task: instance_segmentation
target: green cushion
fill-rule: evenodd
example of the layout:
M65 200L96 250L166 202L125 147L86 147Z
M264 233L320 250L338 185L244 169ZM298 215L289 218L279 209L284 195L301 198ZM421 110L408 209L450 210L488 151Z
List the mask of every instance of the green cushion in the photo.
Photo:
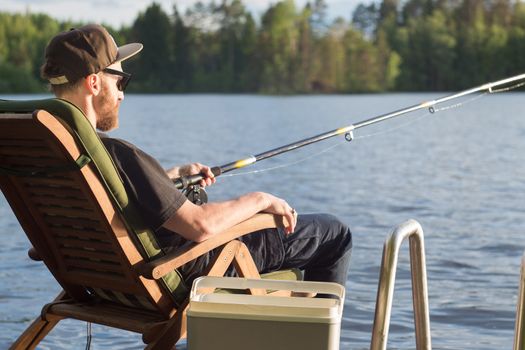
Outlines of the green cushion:
M261 278L265 279L280 280L302 280L303 278L302 272L298 269L289 269L287 270L281 270L264 274L261 275Z
M98 135L81 110L67 101L60 99L44 99L42 100L14 101L0 100L0 113L31 113L37 109L43 109L56 116L73 135L92 161L100 177L114 200L115 206L121 211L130 230L135 233L142 248L143 258L149 260L163 255L153 231L144 224L137 210L128 197L121 179L110 156L101 141ZM174 270L162 278L163 284L172 294L177 303L183 302L189 290L185 285L178 271Z

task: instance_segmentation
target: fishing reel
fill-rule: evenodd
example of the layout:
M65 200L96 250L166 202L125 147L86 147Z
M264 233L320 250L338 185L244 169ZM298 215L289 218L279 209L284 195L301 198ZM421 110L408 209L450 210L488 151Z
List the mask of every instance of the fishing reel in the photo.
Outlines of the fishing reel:
M193 203L197 205L201 205L207 203L208 201L208 197L207 193L204 188L197 184L193 185L191 185L182 190L182 193Z

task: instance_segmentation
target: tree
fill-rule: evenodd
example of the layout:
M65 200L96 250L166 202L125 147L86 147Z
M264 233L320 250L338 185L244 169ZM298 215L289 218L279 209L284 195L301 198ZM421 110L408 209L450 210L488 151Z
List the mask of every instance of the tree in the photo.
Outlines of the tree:
M34 15L29 13L25 15L0 13L0 68L2 80L0 89L5 92L34 92L43 91L45 85L40 78L40 67L43 62L43 55L44 49L50 37L58 32L62 29L58 22L46 15L36 14Z
M181 15L174 5L172 15L168 16L159 5L154 3L138 15L132 26L108 29L118 44L136 41L144 43L146 49L123 66L135 76L129 90L145 92L252 92L275 93L350 92L408 90L457 90L522 71L525 64L525 4L520 0L385 0L358 5L352 17L352 27L341 17L329 24L326 18L327 0L310 0L298 11L293 0L282 0L269 7L258 22L247 10L241 0L206 0L210 3L198 2ZM61 22L42 14L10 14L0 12L0 90L6 92L43 91L45 85L39 77L43 48L57 32L82 25L78 23Z
M194 68L192 60L192 53L193 47L190 36L190 29L186 26L175 5L174 4L173 11L173 34L172 38L173 52L173 67L174 91L181 92L190 91L192 86L192 80Z
M154 3L146 9L144 13L140 13L138 17L134 22L131 29L131 40L143 43L146 49L128 63L137 78L136 80L138 84L132 89L148 92L158 92L165 91L173 87L173 67L171 39L171 24L168 16L158 4Z
M381 79L377 51L373 44L365 39L361 33L349 27L343 38L345 47L346 65L345 74L346 72L346 83L347 91L354 92L376 92L382 90L380 81Z
M329 28L325 36L317 40L316 45L315 54L313 58L312 72L313 72L310 84L312 91L326 93L343 91L347 91L347 63L346 48L344 44L344 37L349 27L347 23L342 18L338 18Z
M452 32L450 32L445 15L439 9L429 16L417 18L409 21L405 49L401 52L402 58L401 73L399 77L399 83L401 88L405 90L418 91L422 90L437 91L449 90L454 86L452 81L455 58L455 49L456 41Z
M239 82L244 69L242 62L248 58L244 56L245 52L241 46L245 32L245 25L249 20L253 22L253 19L249 15L240 0L232 0L230 1L224 0L218 10L220 27L217 33L218 39L221 43L220 62L219 70L220 68L219 78L223 85L222 91L239 91Z
M314 33L318 36L323 36L328 28L327 19L327 10L328 6L325 0L314 0L313 4L307 3L305 10L309 12L309 25L313 33Z
M289 93L293 91L292 87L295 80L295 68L293 64L297 51L298 31L296 25L296 8L293 0L285 0L270 7L262 18L260 42L261 56L262 60L261 64L262 76L261 87L262 91L270 93Z
M373 3L368 5L360 4L356 7L352 16L352 24L354 28L360 31L367 37L372 38L378 26L378 22L380 17L380 13L378 8L375 3Z
M512 20L512 12L513 8L511 0L494 0L492 5L489 11L488 10L490 24L497 25L507 28L510 27Z
M299 15L297 21L298 32L297 54L295 58L294 66L296 67L296 72L295 76L296 80L293 84L294 91L302 92L309 92L311 88L312 62L313 56L315 54L314 47L316 44L316 40L314 36L312 25L317 20L312 20L313 13L309 4L308 3Z
M242 30L242 34L240 40L240 47L242 58L238 61L239 72L239 76L236 80L235 87L235 91L252 92L257 92L260 85L260 60L258 46L258 31L253 17L248 13Z
M389 91L395 89L400 72L400 68L402 60L400 55L395 51L391 49L389 43L388 45L387 37L383 30L379 30L376 37L376 43L378 60L379 78L379 84L382 91Z
M454 68L456 78L456 87L463 89L476 84L485 79L486 75L482 70L483 45L485 45L487 33L487 29L485 17L485 9L482 2L474 0L464 0L456 10L455 19L457 26L456 38L457 42L455 67Z
M403 23L407 24L409 20L421 17L426 17L431 15L434 8L434 0L409 0L403 5L402 13Z

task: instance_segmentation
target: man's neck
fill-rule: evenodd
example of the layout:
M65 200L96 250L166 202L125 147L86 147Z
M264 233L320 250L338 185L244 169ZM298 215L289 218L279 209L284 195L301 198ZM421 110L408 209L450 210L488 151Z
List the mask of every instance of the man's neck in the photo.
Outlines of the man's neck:
M96 128L96 113L93 107L92 101L92 96L87 95L75 94L64 94L58 97L65 100L73 104L79 108L84 114L95 130Z

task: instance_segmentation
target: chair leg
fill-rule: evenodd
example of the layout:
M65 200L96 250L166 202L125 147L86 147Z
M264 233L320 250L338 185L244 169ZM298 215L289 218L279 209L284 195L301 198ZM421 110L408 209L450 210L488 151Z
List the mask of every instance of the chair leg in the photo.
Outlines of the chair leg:
M243 277L260 278L258 271L249 251L243 243L235 239L224 245L219 252L210 263L208 270L203 274L209 276L223 276L229 266L233 263L239 275ZM189 299L187 299L176 314L157 335L155 340L147 345L146 350L156 350L173 349L177 341L186 336L186 312L189 305ZM266 294L265 290L255 290L250 290L252 294ZM214 292L212 290L205 292Z
M205 271L204 275L209 276L223 276L234 259L243 243L237 240L233 240L223 246L219 252L209 264L209 268Z
M62 318L58 318L51 320L42 320L40 316L33 321L33 322L15 342L11 345L10 350L35 349L40 342L54 327L60 320Z
M260 279L260 275L253 259L247 247L244 243L241 243L235 255L233 260L233 264L239 276L247 278ZM267 293L265 289L257 289L251 288L249 290L250 294L255 295L266 295Z
M257 279L260 278L260 275L251 254L245 244L242 242L236 253L233 262L235 268L237 272L240 277L253 278Z
M172 319L170 319L162 331L157 334L155 339L146 346L145 350L162 350L175 349L175 345L178 340L185 337L186 333L186 313L189 303L189 297L179 308L179 309Z
M9 350L26 350L35 349L40 342L55 326L63 317L55 316L56 315L43 314L35 319L32 323L19 337L10 347ZM54 301L58 301L65 298L66 296L65 292L61 292L55 299Z
M187 299L179 309L176 314L156 336L154 340L146 346L145 350L159 350L172 349L178 340L186 336L186 312L189 305L189 299ZM215 276L223 276L226 271L231 264L243 243L237 240L234 240L224 245L219 252L209 264L209 268L205 271L204 275ZM213 293L213 290L208 291Z

